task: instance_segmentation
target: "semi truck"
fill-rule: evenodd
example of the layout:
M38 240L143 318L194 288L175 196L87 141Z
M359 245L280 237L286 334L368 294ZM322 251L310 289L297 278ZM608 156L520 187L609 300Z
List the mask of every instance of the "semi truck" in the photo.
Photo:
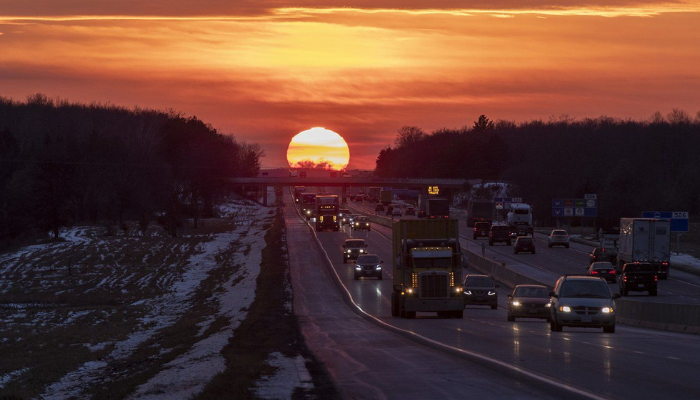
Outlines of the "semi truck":
M316 209L315 203L316 193L310 193L306 192L301 194L301 210L303 215L307 221L315 217Z
M380 193L380 201L385 207L392 203L393 197L392 191L390 190L381 190Z
M519 235L533 235L534 231L531 207L529 204L521 203L512 203L506 217L508 225L512 234Z
M338 195L318 195L315 197L316 211L316 231L331 229L338 232L340 224L339 215L339 199Z
M439 316L446 317L463 318L464 300L461 286L463 258L459 241L458 220L454 219L419 220L402 219L392 224L393 291L391 295L391 316L411 319L415 318L417 312L436 312Z
M381 194L381 188L379 187L369 187L367 193L367 200L373 203L375 203L379 202Z
M474 227L476 222L493 222L494 206L493 201L486 199L473 199L469 201L467 209L467 227Z
M642 218L622 218L620 222L620 236L618 244L618 248L616 269L619 274L623 265L627 263L651 263L660 279L667 279L670 265L670 239L671 231L670 220L664 219Z
M426 217L432 219L445 219L449 218L450 212L449 207L449 203L448 199L442 198L428 198L426 204Z
M301 200L301 194L305 192L306 188L303 186L294 186L294 196L295 204L299 204Z

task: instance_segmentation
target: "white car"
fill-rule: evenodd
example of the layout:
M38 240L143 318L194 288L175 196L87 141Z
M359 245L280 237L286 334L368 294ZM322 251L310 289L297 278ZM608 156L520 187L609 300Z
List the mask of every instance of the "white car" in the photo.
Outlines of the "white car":
M548 237L548 247L551 248L554 246L563 246L569 248L570 244L569 239L569 234L564 230L553 230Z

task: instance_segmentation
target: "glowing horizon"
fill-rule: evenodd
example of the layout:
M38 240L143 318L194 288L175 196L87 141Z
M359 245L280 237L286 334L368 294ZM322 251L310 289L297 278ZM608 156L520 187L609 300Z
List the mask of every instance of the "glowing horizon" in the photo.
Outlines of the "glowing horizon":
M340 9L330 0L305 2L318 7L295 8L291 2L261 2L259 8L225 14L217 2L202 1L200 15L185 15L189 2L161 2L171 15L157 16L159 1L143 5L139 15L108 15L110 11L88 1L70 0L74 7L46 7L47 16L11 15L32 10L18 1L0 15L0 96L21 99L35 93L86 103L96 102L176 111L195 116L240 140L260 143L268 156L262 160L266 167L285 167L289 132L299 132L311 126L330 126L342 133L353 153L349 168L372 168L380 150L393 142L396 131L404 125L418 126L427 131L469 125L483 113L493 120L525 121L567 114L575 118L606 116L646 120L656 111L666 113L677 107L695 115L700 105L700 30L695 28L700 17L700 3L617 0L607 8L580 1L568 7L550 0L548 7L533 7L524 2L494 1L492 7L460 9L457 1L442 0L443 8L419 9L420 1L356 1ZM359 7L376 3L377 8Z

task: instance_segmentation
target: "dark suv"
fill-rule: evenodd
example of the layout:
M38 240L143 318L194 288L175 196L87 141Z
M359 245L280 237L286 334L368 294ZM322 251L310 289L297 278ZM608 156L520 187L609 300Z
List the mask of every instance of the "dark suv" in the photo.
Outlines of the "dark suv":
M619 298L619 293L612 294L606 281L602 278L579 275L565 275L558 279L553 290L550 294L551 314L550 319L551 331L556 332L562 331L562 326L601 328L607 333L615 333L615 306L614 299Z
M361 277L377 277L378 280L382 280L382 262L377 255L371 254L363 254L358 256L355 265L354 279L357 280Z
M474 226L473 233L473 240L475 240L480 237L489 237L489 232L491 227L491 223L489 222L476 222Z
M510 246L512 242L511 241L510 231L507 225L492 225L489 232L489 245L493 246L494 243L499 242L504 242Z
M489 305L493 309L497 309L498 301L497 290L498 286L490 276L478 274L466 274L463 285L464 303L466 305Z
M367 246L363 239L346 239L343 245L343 261L345 264L349 260L357 260L359 255L367 253Z
M652 264L648 263L626 263L623 266L620 274L618 278L619 291L622 296L627 296L629 291L648 291L650 296L657 296L657 286L658 276Z

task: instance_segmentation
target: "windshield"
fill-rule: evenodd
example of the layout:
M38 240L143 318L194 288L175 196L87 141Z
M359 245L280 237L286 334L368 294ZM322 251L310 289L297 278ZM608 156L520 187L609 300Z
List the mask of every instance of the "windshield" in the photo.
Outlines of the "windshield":
M470 287L493 287L495 286L491 278L487 277L468 277L465 282L465 286Z
M414 258L414 267L421 268L449 268L451 265L451 258Z
M375 255L364 255L358 257L357 262L359 264L379 264L380 262L379 257Z
M359 247L364 247L364 241L358 240L353 240L355 241L350 241L346 242L346 247L350 247L354 248Z
M560 293L560 297L565 298L582 298L611 298L611 293L605 282L595 281L569 281L564 283Z
M519 287L515 290L514 297L530 297L545 298L549 296L547 289L545 288L521 287Z

